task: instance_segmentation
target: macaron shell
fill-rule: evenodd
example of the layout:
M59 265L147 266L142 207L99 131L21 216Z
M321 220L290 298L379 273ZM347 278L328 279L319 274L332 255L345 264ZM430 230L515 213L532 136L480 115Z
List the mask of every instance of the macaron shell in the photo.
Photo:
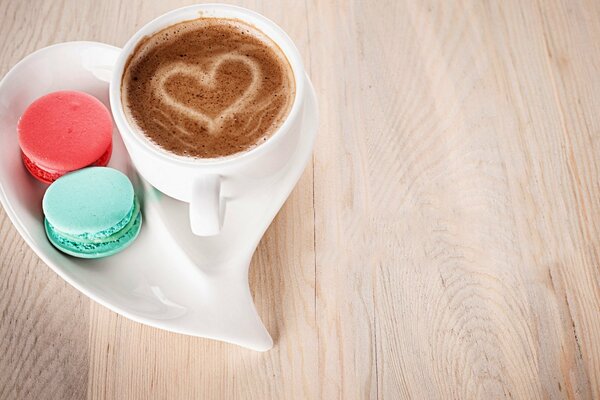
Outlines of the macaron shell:
M22 150L31 161L43 170L64 171L70 171L85 167L94 163L105 154L112 141L113 124L111 115L107 108L96 98L83 92L67 91L61 91L48 94L34 101L22 115L18 125L19 142Z
M42 204L45 217L56 230L72 235L91 234L107 230L118 224L130 213L134 198L134 190L129 178L121 172L111 168L103 167L90 167L70 173L56 180L46 191Z

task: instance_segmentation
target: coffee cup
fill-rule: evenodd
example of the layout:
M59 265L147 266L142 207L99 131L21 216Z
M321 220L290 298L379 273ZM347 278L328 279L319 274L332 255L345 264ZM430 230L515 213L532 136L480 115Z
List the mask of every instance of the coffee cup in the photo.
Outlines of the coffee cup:
M306 88L306 79L303 65L299 52L287 34L273 22L258 13L240 7L221 4L202 4L177 9L163 15L143 26L125 45L115 64L110 85L110 100L113 116L133 163L141 176L159 191L178 200L189 203L189 216L191 231L198 236L217 236L227 225L227 202L241 200L250 193L272 183L273 179L293 154L301 134L301 124ZM127 63L132 53L143 39L167 27L198 18L214 18L237 19L253 26L270 38L281 50L290 64L295 84L294 99L288 115L279 128L263 143L243 152L220 158L195 158L180 156L161 149L150 141L138 127L132 125L126 116L122 101L122 80Z

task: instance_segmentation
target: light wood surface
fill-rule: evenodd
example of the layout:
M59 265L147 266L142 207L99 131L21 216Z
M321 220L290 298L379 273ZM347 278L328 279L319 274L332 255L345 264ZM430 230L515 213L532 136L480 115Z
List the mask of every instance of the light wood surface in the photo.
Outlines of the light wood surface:
M533 1L397 1L247 1L236 3L261 12L281 25L297 43L319 95L321 122L314 157L298 185L262 241L251 266L251 285L259 311L277 344L267 353L256 353L227 344L169 333L134 323L94 303L66 284L35 256L0 209L0 399L579 399L600 398L600 162L600 3L591 0ZM73 40L95 40L121 46L144 22L188 2L155 0L107 1L0 0L0 70L2 74L29 52L49 44Z

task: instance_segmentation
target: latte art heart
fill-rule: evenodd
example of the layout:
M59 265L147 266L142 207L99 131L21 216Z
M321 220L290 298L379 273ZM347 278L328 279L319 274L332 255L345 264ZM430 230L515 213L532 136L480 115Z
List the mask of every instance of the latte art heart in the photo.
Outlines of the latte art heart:
M121 99L127 120L153 144L169 152L186 157L217 158L247 151L266 142L285 121L295 97L295 80L290 64L281 50L270 38L256 28L239 20L214 18L200 18L173 25L142 40L129 58L122 78Z
M161 67L156 74L159 78L155 81L154 90L158 97L169 106L192 119L205 124L210 134L218 134L223 121L227 119L244 108L251 99L256 95L262 80L260 68L257 62L239 54L222 54L215 58L209 72L196 65L182 62L176 62ZM212 117L201 110L193 107L173 97L166 88L166 85L171 78L177 75L191 77L198 85L213 89L218 85L216 76L218 71L223 64L228 62L238 62L246 65L251 73L251 80L248 86L233 103Z

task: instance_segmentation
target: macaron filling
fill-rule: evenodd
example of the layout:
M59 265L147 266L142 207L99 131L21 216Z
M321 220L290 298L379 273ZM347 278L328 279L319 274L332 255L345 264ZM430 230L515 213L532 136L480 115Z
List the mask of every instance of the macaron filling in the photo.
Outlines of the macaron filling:
M140 206L137 198L134 198L134 203L130 212L118 223L112 227L106 230L98 232L75 235L57 230L46 218L44 222L47 234L53 244L58 245L63 251L80 254L82 253L97 254L107 251L111 251L115 248L109 245L119 244L118 242L123 241L125 246L131 243L132 236L137 236L141 222L141 217ZM106 249L102 248L106 245Z
M26 153L21 152L21 157L26 168L33 176L46 183L50 183L62 176L64 172L53 171L49 169L44 169L39 166L31 161L25 154Z
M46 183L51 183L62 176L71 171L58 171L35 163L21 150L21 157L25 166L30 173L37 178ZM107 165L112 153L112 143L103 155L97 160L89 166L105 166Z
M73 242L84 243L99 243L117 240L132 226L135 221L133 217L138 215L140 210L139 202L134 197L134 202L131 209L123 219L109 229L93 233L86 233L75 235L64 232L62 232L54 227L50 222L46 222L52 230L58 235Z

